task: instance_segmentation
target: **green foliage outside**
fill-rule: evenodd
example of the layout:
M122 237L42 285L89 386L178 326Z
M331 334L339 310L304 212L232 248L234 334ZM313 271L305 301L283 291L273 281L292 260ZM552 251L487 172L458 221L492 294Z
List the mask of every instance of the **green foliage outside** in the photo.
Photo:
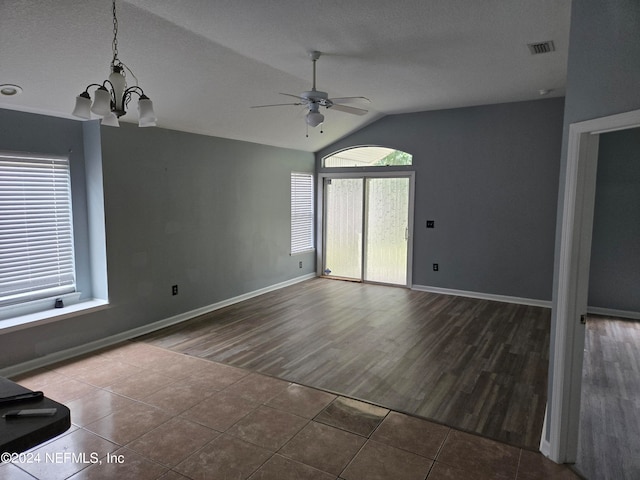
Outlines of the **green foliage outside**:
M412 155L401 151L396 150L389 154L372 165L375 166L397 166L412 165Z

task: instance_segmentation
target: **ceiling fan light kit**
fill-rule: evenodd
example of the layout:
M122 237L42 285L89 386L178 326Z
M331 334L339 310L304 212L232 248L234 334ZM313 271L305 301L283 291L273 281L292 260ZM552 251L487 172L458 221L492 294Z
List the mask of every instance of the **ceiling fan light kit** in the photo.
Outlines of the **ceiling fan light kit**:
M324 122L325 116L319 111L321 107L356 115L365 115L369 111L359 108L341 104L359 100L369 101L368 98L360 96L352 97L330 98L327 92L319 91L316 88L316 63L322 52L314 51L309 54L312 61L313 69L313 82L311 90L303 92L299 95L284 93L280 95L296 98L296 102L291 103L264 105L254 106L250 108L259 108L281 106L305 106L308 111L305 117L306 124L311 127L316 127Z
M324 115L318 112L320 106L316 104L312 104L309 108L309 112L306 116L306 124L312 127L315 127L324 122Z
M102 125L119 127L118 118L126 114L126 109L134 94L138 95L139 127L146 127L155 126L157 121L151 100L145 95L143 89L137 85L137 79L131 70L118 59L118 44L117 39L118 25L116 13L116 1L113 0L112 5L114 36L112 44L113 56L110 67L111 73L108 78L101 84L92 83L86 87L85 91L76 97L76 103L72 114L77 117L90 120L92 113L102 117ZM136 85L127 86L125 68L136 80ZM97 87L94 93L93 103L88 90L93 87Z

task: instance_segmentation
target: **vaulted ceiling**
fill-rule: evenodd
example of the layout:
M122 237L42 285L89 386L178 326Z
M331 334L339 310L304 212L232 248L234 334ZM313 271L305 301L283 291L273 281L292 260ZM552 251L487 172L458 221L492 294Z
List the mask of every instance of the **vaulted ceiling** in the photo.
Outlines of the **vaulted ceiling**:
M565 0L314 0L117 0L119 58L132 70L147 95L153 100L160 127L314 152L384 115L543 98L539 90L552 90L546 96L564 96L571 2ZM108 77L113 33L111 2L107 0L0 1L0 84L18 84L24 91L16 97L0 96L0 107L71 118L75 98L90 83L101 82ZM317 64L317 89L328 92L330 97L365 96L372 102L351 104L370 110L364 117L326 109L322 134L318 128L306 128L303 107L293 106L253 109L253 105L286 103L290 100L279 92L298 94L311 88L312 68L308 53L316 49L323 53ZM556 51L532 56L528 44L553 40ZM138 121L135 106L120 121Z

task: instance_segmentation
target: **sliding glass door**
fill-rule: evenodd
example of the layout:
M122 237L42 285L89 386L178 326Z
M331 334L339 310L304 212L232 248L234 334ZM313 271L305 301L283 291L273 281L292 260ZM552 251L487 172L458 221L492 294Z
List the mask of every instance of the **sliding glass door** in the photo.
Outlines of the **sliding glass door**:
M323 273L328 276L360 280L362 276L362 268L363 250L362 246L363 226L363 179L359 178L348 179L342 178L325 179L325 217L324 266Z
M323 229L324 233L323 250L323 275L333 277L354 280L408 286L409 239L410 233L410 203L412 183L410 176L359 176L355 177L324 178L324 190Z
M376 282L403 285L407 285L407 258L409 195L409 178L366 178L366 185L365 225L366 231L364 246L364 280Z

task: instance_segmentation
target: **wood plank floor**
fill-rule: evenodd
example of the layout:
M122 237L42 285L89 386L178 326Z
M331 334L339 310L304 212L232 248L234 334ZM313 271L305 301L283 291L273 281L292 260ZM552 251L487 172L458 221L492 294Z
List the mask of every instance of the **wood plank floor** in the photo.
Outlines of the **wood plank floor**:
M587 323L583 371L578 458L575 468L589 479L611 480L640 479L640 322L601 317L590 317Z
M550 319L550 309L428 293L399 288L322 279L313 279L233 305L145 336L141 340L176 351L241 367L290 381L335 392L422 417L524 448L538 450L546 401Z

